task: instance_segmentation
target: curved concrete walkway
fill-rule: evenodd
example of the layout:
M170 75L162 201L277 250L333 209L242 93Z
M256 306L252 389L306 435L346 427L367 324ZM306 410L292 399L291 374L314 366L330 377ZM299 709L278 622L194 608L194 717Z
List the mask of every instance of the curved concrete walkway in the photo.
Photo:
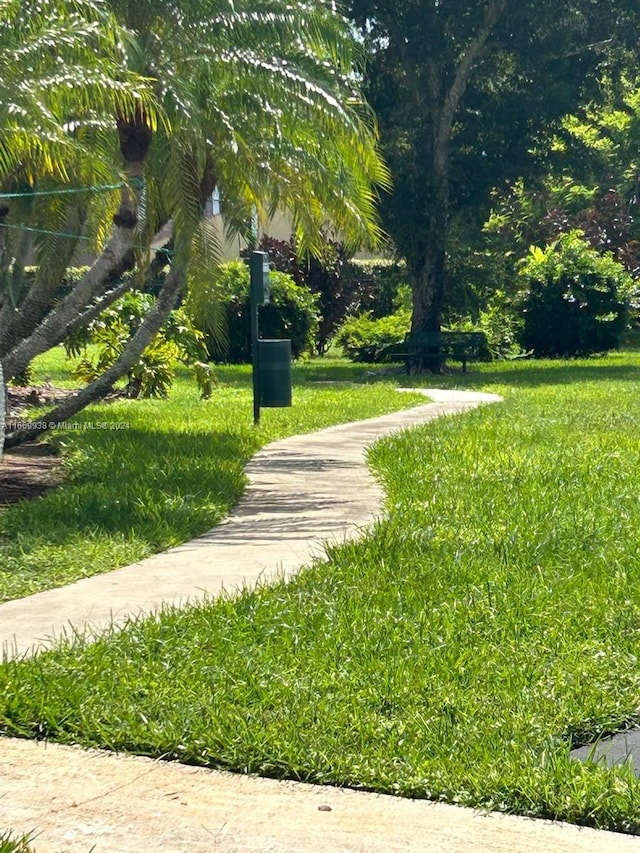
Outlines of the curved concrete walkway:
M166 853L285 853L381 853L389 851L428 851L434 853L613 853L640 850L640 839L567 825L475 811L426 801L413 801L346 790L248 777L133 757L13 739L0 740L0 826L19 832L36 831L36 853L137 853L141 850ZM164 603L177 604L281 574L289 575L309 559L322 554L323 542L353 536L380 513L381 492L366 468L364 450L374 440L403 428L499 399L493 395L427 391L434 402L402 412L277 442L263 449L248 466L250 485L243 499L226 523L193 541L132 566L0 606L0 639L10 654L26 654L45 647L71 625L94 632L143 612L152 612Z
M368 420L335 426L314 433L282 439L261 449L246 468L249 484L243 497L227 521L196 539L135 564L62 587L0 605L0 647L10 656L27 654L50 645L58 637L72 630L97 634L112 623L122 624L130 617L153 612L163 605L176 605L231 590L282 574L289 576L314 557L322 555L325 541L336 542L355 535L380 513L382 493L366 466L365 448L379 438L442 415L455 413L501 398L483 393L427 390L432 403Z

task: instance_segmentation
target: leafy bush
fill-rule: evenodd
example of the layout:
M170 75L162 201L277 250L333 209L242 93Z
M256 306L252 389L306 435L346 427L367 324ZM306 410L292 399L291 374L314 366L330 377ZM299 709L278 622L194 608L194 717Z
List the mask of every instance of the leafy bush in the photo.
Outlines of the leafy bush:
M165 397L173 383L175 360L180 361L193 369L196 381L204 398L211 395L214 381L212 369L208 363L208 354L204 334L194 327L184 310L180 309L171 314L166 323L129 373L126 394L130 397ZM64 343L68 355L81 357L73 372L74 377L90 383L114 364L155 303L155 298L149 294L133 292L128 293L99 315L87 329L73 335ZM89 343L98 346L92 357L88 351Z
M306 287L297 285L290 275L273 270L270 274L270 303L259 308L259 324L261 336L267 338L290 339L293 358L297 358L304 354L313 352L318 325L317 299ZM217 276L215 297L221 301L225 308L227 323L227 342L211 341L210 352L214 360L235 363L249 362L251 358L251 324L249 300L249 269L242 261L231 261L222 265Z
M264 235L259 242L258 250L268 252L271 269L290 275L296 284L309 290L316 298L317 322L315 332L314 351L322 355L327 349L333 333L353 303L352 283L343 273L350 266L344 247L339 243L327 240L325 244L325 251L322 258L311 257L305 258L299 256L294 243ZM247 249L242 255L248 258L250 253Z
M347 316L361 314L369 310L375 319L391 314L400 307L398 293L402 285L406 285L407 278L404 264L384 259L361 260L349 259L343 246L338 242L327 240L322 258L300 258L293 243L264 235L258 246L260 251L268 252L272 268L289 274L298 285L305 286L317 297L320 316L316 334L315 349L318 354L326 352L337 330Z
M346 320L335 336L335 341L342 349L345 355L354 362L372 363L392 360L388 352L396 346L399 348L410 328L411 320L410 312L402 308L399 312L380 318L374 318L370 312Z
M452 331L482 331L487 339L487 352L481 354L484 360L507 358L515 358L523 354L519 339L522 327L522 313L515 308L511 299L504 291L498 290L493 293L491 300L479 312L476 321L468 317L448 322L446 328Z
M573 231L562 235L547 248L532 247L527 258L521 262L519 276L526 289L523 294L524 321L520 341L526 350L531 350L536 357L585 356L618 348L627 323L633 286L633 281L622 265L609 254L601 254L589 246L581 231Z

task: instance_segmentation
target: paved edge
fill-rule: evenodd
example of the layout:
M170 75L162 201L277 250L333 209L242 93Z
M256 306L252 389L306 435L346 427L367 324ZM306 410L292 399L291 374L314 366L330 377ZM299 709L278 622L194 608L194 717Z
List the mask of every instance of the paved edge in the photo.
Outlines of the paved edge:
M640 850L638 838L561 823L486 812L444 804L289 781L279 781L73 747L7 739L0 754L0 806L3 824L18 833L35 832L35 853L138 853L143 850L166 853L388 853L392 851L443 853L621 853Z

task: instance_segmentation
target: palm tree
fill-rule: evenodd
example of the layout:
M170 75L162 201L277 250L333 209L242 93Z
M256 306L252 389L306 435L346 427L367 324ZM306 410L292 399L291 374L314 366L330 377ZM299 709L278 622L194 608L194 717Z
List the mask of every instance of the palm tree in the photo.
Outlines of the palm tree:
M115 111L124 116L134 115L142 106L149 122L155 124L158 112L148 82L126 68L126 57L133 43L129 34L120 26L111 12L100 0L0 0L0 227L0 328L10 336L29 313L19 311L6 258L9 240L8 217L12 206L24 204L15 198L17 190L27 190L46 175L67 181L72 173L105 177L91 144L93 157L89 157L88 137L93 144ZM4 378L0 367L0 458L3 449L5 403Z
M207 171L226 199L260 206L279 205L291 211L301 243L318 248L317 229L329 216L353 243L372 238L376 230L371 184L386 182L386 173L375 151L373 118L357 90L354 74L363 58L346 20L336 13L334 2L293 0L181 0L177 2L110 0L110 5L121 22L136 35L139 51L130 61L133 69L156 80L156 91L171 119L171 139L183 141L158 153L165 186L197 197L196 187L178 186L186 136L191 154L196 156L201 174ZM148 144L149 134L142 114L138 121L121 123L120 138L126 160Z
M170 270L158 303L116 365L51 416L60 421L105 392L130 366L160 327L187 284L198 246L209 248L208 264L199 264L200 275L214 268L217 248L202 226L203 202L216 186L221 190L227 222L237 226L254 206L269 213L277 207L290 213L298 245L313 252L321 250L323 230L330 222L351 245L376 241L375 186L387 183L387 171L377 155L375 121L356 89L356 70L362 56L347 24L330 2L293 0L184 0L171 2L110 0L109 7L135 38L128 51L128 69L153 80L156 96L169 122L154 129L144 108L128 114L117 113L118 138L127 173L145 179L147 219L138 224L137 240L143 244L171 217L174 226ZM63 305L4 358L7 374L22 370L35 355L63 339L71 323L77 322L78 304Z
M118 23L102 0L0 0L0 179L3 185L16 175L32 181L46 172L68 177L70 164L87 152L81 140L70 131L74 122L91 120L94 126L104 122L106 117L117 110L132 114L140 101L152 109L152 102L147 82L137 75L125 70L125 58L132 45L131 37Z

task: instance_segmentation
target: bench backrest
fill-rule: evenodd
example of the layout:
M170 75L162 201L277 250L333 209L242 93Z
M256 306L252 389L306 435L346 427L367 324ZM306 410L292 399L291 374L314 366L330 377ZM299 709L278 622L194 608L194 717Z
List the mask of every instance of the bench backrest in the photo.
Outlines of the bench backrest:
M477 349L486 345L486 335L482 332L410 332L405 337L404 344L410 347L465 347L471 349Z

